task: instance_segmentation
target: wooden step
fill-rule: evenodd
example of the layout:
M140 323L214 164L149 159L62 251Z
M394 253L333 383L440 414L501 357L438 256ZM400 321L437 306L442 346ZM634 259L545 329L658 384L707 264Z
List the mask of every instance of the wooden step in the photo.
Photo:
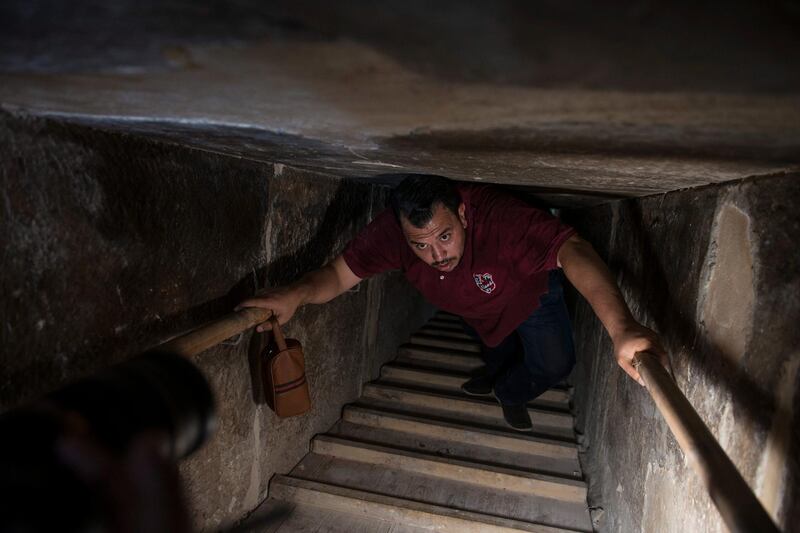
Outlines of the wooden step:
M488 423L497 426L505 426L500 406L494 398L461 397L445 393L416 390L411 388L389 385L378 382L373 382L365 385L360 403L375 402L381 402L380 405L393 405L395 409L402 409L434 415L445 413L460 420ZM545 433L568 439L574 438L573 419L568 413L528 407L528 411L533 422L534 432Z
M331 429L332 433L370 442L385 443L415 449L431 451L444 456L472 458L480 461L519 467L574 479L582 479L577 449L574 443L516 431L508 427L471 425L450 419L432 418L416 413L412 414L385 410L375 406L352 405L345 408L343 419Z
M462 340L471 340L478 343L478 340L467 333L462 330L464 329L459 330L454 328L446 328L423 326L417 333L445 338L450 338Z
M236 527L228 531L255 533L297 533L301 532L328 533L430 533L430 529L399 524L368 516L354 514L312 505L287 502L269 498Z
M372 517L394 524L398 524L440 532L457 533L508 533L522 531L541 533L553 533L576 530L542 525L511 519L398 497L286 476L276 475L270 483L270 493L272 497L283 501L348 512L353 515Z
M469 460L538 472L565 478L581 480L582 476L575 445L508 429L480 427L398 413L387 412L379 409L353 406L363 412L349 412L329 430L329 434L336 435L359 441L395 446L432 453L442 456ZM511 443L517 437L529 437L536 440L528 442L521 440L517 443Z
M358 442L332 435L318 435L312 442L312 453L365 463L379 465L414 473L465 483L476 484L487 490L519 492L524 494L579 504L586 502L586 486L582 481L551 476L533 472L471 461L438 456L427 453L389 446Z
M426 346L420 346L412 344L403 344L398 351L398 360L412 361L430 367L456 370L469 372L477 369L484 365L477 353L471 352Z
M459 316L454 314L440 311L435 314L432 318L432 320L436 320L445 322L462 323L463 319Z
M424 325L430 327L437 327L444 328L456 331L465 331L463 325L464 323L460 320L451 320L445 319L433 318Z
M588 521L586 504L547 498L511 491L489 490L478 484L452 480L387 465L363 462L310 453L289 473L293 477L300 478L383 495L415 500L472 512L498 515L515 520L561 527L581 528Z
M501 451L540 456L546 460L569 461L573 467L572 476L579 465L577 447L572 443L539 437L509 429L495 429L427 418L423 416L405 414L356 405L349 405L344 408L343 419L347 422L435 438L459 441L463 444L473 444Z
M420 333L416 333L411 336L410 340L411 344L422 346L430 346L461 351L479 353L481 352L481 344L474 340L467 340L447 338Z
M381 370L381 381L403 384L408 384L421 387L427 387L459 394L467 395L461 391L461 385L471 377L468 373L446 372L441 370L411 366L394 363L386 363ZM533 403L546 406L554 409L569 410L569 392L564 389L550 389L537 398Z
M434 328L454 332L460 332L467 333L463 325L459 323L432 319L423 325L424 328Z

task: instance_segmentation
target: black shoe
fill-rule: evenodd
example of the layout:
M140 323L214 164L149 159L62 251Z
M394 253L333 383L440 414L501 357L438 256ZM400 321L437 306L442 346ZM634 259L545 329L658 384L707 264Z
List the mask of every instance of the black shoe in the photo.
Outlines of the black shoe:
M491 395L493 390L494 380L486 376L477 376L470 379L461 385L461 390L468 395L479 396Z
M531 431L533 426L526 405L507 405L500 403L503 412L503 416L506 423L513 429L519 431Z

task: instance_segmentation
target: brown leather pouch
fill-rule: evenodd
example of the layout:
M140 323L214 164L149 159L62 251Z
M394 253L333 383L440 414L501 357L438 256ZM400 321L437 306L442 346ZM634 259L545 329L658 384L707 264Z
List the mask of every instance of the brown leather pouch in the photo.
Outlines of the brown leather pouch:
M311 409L310 394L305 372L304 356L300 342L295 339L285 339L277 321L274 317L270 319L273 333L273 341L267 346L262 354L262 376L266 401L280 418L301 415Z

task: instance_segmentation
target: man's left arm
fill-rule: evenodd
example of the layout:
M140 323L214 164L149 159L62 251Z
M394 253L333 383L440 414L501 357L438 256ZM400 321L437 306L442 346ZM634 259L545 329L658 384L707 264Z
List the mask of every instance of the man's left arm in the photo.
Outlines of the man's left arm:
M608 268L589 243L576 235L572 235L558 250L558 263L571 283L589 303L609 334L614 346L614 355L619 365L635 380L644 385L639 374L633 365L634 356L637 352L648 351L659 357L662 364L669 370L669 359L656 333L637 322L631 313L617 285Z

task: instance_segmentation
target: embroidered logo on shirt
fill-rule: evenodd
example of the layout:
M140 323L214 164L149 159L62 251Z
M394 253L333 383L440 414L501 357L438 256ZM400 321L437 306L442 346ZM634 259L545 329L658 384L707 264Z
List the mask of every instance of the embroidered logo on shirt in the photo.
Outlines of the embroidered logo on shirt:
M489 294L495 290L496 285L491 274L487 273L482 274L473 274L473 277L476 284L483 292Z

